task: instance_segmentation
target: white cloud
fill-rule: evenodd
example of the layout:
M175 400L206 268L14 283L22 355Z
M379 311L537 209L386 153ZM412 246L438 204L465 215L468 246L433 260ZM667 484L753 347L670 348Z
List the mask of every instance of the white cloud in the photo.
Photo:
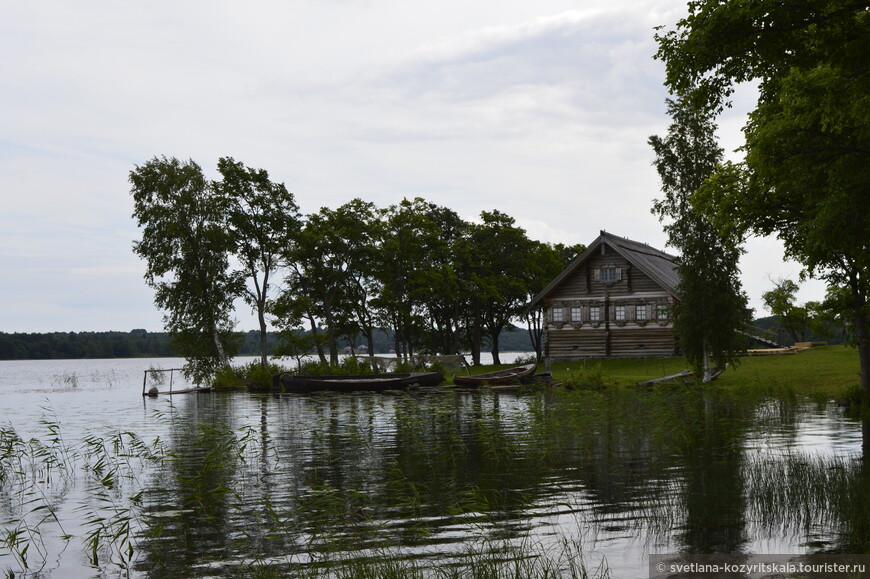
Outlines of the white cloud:
M665 237L648 208L659 187L646 137L666 131L662 65L654 60L653 26L675 22L685 9L684 1L522 0L421 3L390 0L257 0L247 3L182 0L171 4L51 0L9 5L0 24L0 136L0 192L5 210L0 214L0 317L4 330L159 328L159 318L140 274L145 269L130 249L136 235L127 172L157 154L195 159L212 176L217 158L226 155L269 171L273 179L285 182L306 212L343 203L358 195L384 206L418 194L467 216L496 208L515 217L533 236L550 242L589 243L601 228L661 247ZM722 126L729 143L739 143L739 115ZM780 254L747 255L762 265L779 264Z

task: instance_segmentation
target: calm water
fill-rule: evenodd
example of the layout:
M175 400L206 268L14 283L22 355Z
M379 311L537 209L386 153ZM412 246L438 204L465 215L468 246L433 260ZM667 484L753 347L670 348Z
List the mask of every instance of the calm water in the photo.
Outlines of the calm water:
M832 405L671 391L609 393L592 391L548 392L525 395L483 393L463 394L316 396L233 393L141 398L143 369L179 367L181 360L0 361L0 426L4 426L4 467L0 502L0 568L20 571L25 561L34 577L201 577L244 576L248 565L271 565L287 570L321 561L400 554L427 566L460 561L486 544L518 545L528 553L557 557L561 546L571 544L591 571L604 561L614 577L646 577L648 553L758 553L855 552L869 544L867 475L860 460L861 426Z

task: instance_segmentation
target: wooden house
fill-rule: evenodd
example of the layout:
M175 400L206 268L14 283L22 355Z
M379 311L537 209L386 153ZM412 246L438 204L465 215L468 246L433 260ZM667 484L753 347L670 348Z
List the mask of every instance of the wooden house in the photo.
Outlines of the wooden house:
M531 306L544 305L544 353L548 363L588 358L673 356L677 354L677 343L673 330L671 311L677 299L676 289L679 280L675 265L675 257L647 245L601 231L600 236L557 277L533 299Z

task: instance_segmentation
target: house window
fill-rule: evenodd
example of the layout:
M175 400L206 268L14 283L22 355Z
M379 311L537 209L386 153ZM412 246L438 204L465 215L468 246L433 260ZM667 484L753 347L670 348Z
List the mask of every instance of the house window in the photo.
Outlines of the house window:
M624 321L626 318L626 307L623 305L615 306L615 321Z
M648 306L644 304L645 305L636 305L636 321L648 321Z
M559 307L555 308L553 308L552 313L552 321L555 322L562 322L563 320L563 308Z
M663 321L668 319L668 305L657 305L657 319Z
M603 266L600 270L599 276L601 283L611 283L619 281L621 277L621 270L613 266Z
M591 322L596 322L600 321L600 307L594 306L595 307L590 307L589 312L589 318Z
M581 320L581 308L579 307L572 307L570 312L571 320L571 321L576 322L580 322Z

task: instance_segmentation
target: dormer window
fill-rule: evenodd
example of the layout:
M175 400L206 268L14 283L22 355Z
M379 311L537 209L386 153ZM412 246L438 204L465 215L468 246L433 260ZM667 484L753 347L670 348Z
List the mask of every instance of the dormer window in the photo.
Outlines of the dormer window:
M599 280L603 283L614 283L621 280L621 269L614 266L602 266L599 271Z

